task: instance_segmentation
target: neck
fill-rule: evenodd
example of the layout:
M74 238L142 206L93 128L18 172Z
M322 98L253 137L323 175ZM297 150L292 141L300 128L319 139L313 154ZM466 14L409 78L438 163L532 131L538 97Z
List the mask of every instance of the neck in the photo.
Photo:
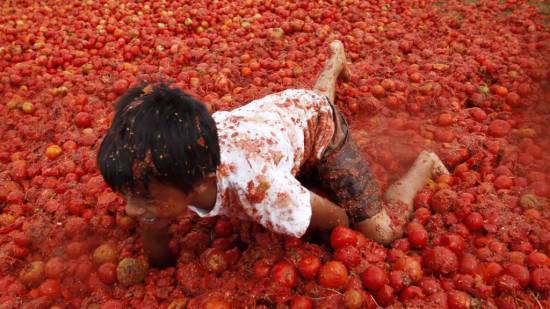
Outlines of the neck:
M217 194L217 186L216 177L212 177L207 179L202 190L196 194L192 201L192 205L209 211L213 209L215 205Z

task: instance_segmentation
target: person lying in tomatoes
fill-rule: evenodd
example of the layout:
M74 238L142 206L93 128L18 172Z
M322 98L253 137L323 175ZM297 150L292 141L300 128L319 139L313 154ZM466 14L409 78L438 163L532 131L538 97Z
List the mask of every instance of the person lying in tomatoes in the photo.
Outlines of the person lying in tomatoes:
M435 153L425 151L420 154L409 171L382 194L374 176L348 131L346 120L334 103L336 82L339 77L348 77L344 47L340 40L330 43L331 55L312 90L293 89L266 96L231 111L219 111L209 115L205 105L177 88L164 84L145 85L128 90L118 101L114 120L101 145L98 155L98 166L105 181L113 190L122 194L127 198L126 214L138 219L145 253L153 265L166 266L172 261L168 248L168 224L189 208L202 217L225 215L255 221L271 231L301 238L306 232L329 231L338 226L351 226L377 242L387 244L402 236L404 226L411 215L415 195L424 186L427 179L449 172ZM312 175L329 198L322 197L304 186L297 178L305 174Z

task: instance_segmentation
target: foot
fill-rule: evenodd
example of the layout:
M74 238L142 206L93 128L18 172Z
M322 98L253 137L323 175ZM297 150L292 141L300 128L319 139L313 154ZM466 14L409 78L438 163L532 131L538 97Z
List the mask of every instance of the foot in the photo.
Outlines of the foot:
M388 245L396 239L402 237L403 233L403 226L394 226L391 219L388 215L384 209L371 218L362 221L357 223L353 228L364 234L368 238L377 242L383 245Z
M431 159L433 164L432 171L432 178L435 178L442 175L446 175L450 174L450 173L444 164L438 156L438 155L433 152L428 153Z
M349 80L350 76L350 72L347 66L347 62L345 53L345 49L343 44L340 40L336 40L330 43L330 48L332 55L330 61L332 61L339 75L337 76L345 80Z

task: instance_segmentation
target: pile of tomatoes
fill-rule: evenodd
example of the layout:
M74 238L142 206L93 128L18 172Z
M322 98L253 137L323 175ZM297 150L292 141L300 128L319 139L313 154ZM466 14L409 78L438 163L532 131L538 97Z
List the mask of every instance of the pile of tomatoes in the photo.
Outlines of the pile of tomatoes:
M242 0L152 1L114 0L43 1L15 0L0 3L0 308L379 308L550 308L550 153L550 104L550 9L547 1L492 0L390 1L333 0L329 1ZM225 217L202 219L188 212L170 227L173 237L170 246L178 260L176 266L162 270L149 268L136 233L136 223L124 214L124 200L105 185L95 166L96 152L113 116L113 103L126 89L141 81L170 81L206 103L211 111L232 109L264 95L289 88L310 88L329 54L328 43L335 39L343 40L353 76L337 86L337 104L351 122L352 132L383 188L403 174L422 149L438 152L452 174L430 179L414 201L415 210L404 236L385 248L346 228L335 228L327 240L290 238L271 233L256 224Z

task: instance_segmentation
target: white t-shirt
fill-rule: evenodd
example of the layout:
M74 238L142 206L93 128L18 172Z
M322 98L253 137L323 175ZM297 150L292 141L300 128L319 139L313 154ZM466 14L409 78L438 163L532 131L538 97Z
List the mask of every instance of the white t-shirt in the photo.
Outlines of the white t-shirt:
M297 90L293 89L270 95L231 111L220 111L213 114L218 133L221 161L216 173L217 179L217 199L214 207L209 213L196 207L188 206L202 217L224 215L253 220L275 232L301 237L309 226L311 215L310 192L294 177L304 164L313 164L320 160L335 131L332 108L327 98L309 90Z

